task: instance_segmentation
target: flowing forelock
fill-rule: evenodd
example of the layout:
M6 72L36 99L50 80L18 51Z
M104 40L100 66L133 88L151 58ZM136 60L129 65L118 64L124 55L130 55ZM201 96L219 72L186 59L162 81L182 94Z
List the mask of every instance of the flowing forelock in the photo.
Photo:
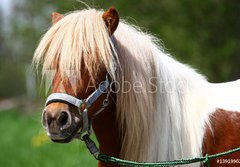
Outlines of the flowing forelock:
M98 73L101 65L104 65L110 75L114 78L115 76L116 62L115 57L111 55L114 53L114 48L110 45L112 45L109 35L102 17L103 11L97 11L94 9L90 9L86 10L76 11L68 14L58 22L51 27L43 37L40 42L40 43L35 52L33 61L37 66L42 63L43 64L42 71L43 77L50 70L59 70L63 76L72 74L65 71L73 71L80 75L80 72L82 68L82 64L87 69L91 77L94 79Z

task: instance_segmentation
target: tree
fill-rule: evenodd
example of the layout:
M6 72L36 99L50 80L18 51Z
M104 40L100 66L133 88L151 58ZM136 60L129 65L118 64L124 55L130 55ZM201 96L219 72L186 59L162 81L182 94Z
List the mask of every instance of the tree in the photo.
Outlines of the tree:
M114 5L118 10L122 18L142 28L143 31L150 32L155 35L164 42L166 50L179 60L196 68L208 77L210 81L219 82L236 79L240 77L240 68L239 64L240 58L240 48L239 44L240 36L240 28L239 15L240 1L236 0L201 0L203 1L193 0L170 1L164 0L158 1L140 0L130 0L126 1L91 1L86 3L93 8L104 8L105 10ZM40 38L51 25L51 13L55 11L62 13L66 13L70 11L86 8L84 4L73 0L65 1L33 0L29 1L23 0L24 4L19 1L12 1L16 4L12 14L12 28L10 36L7 41L0 30L0 81L4 91L0 91L0 96L9 96L24 93L25 89L25 84L24 77L26 68L31 62L34 51ZM15 82L10 78L14 78L18 80L18 87L11 84ZM0 16L0 26L2 20Z

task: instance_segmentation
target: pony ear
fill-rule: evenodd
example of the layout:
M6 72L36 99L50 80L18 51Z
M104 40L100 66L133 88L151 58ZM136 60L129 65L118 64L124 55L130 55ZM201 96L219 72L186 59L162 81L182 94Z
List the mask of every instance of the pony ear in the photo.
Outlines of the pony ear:
M114 33L117 28L117 27L119 23L119 15L116 9L114 8L116 7L112 7L105 12L104 13L102 17L103 17L103 21L104 20L110 34L111 36Z
M54 25L55 24L65 16L61 14L56 12L53 12L52 15L52 24Z

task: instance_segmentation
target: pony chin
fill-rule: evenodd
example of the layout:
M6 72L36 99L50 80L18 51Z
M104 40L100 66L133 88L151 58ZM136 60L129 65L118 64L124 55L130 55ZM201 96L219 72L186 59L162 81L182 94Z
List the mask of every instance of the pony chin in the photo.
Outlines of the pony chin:
M64 139L53 139L51 138L52 141L56 143L69 143L73 140L75 139L79 139L78 129L80 128L75 128L77 129L73 131L69 136Z
M61 140L56 140L52 139L50 140L56 143L69 143L75 138L71 136L70 136L65 139Z

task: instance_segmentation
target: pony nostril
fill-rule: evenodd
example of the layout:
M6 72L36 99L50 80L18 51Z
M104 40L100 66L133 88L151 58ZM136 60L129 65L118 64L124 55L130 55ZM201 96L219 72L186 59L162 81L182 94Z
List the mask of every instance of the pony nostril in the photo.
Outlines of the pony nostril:
M47 114L45 110L42 116L42 122L44 126L46 126L50 127L51 123L52 125L53 119L48 113Z
M54 119L50 118L45 119L47 120L47 125L50 126L52 122L52 120Z
M59 117L58 120L59 125L62 127L67 124L68 120L68 113L63 111L63 113L62 111Z

